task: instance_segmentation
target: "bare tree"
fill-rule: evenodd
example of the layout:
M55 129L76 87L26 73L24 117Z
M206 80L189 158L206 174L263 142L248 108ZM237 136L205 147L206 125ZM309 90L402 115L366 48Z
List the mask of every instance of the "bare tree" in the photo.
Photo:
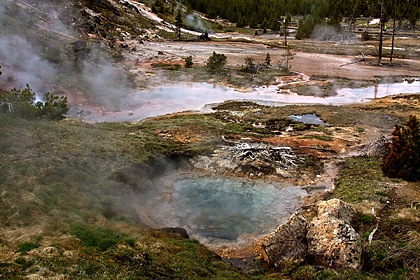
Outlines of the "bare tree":
M288 13L287 13L285 18L283 27L284 37L284 46L287 47L287 37L289 33L288 32L289 22L290 24L291 19L291 15Z

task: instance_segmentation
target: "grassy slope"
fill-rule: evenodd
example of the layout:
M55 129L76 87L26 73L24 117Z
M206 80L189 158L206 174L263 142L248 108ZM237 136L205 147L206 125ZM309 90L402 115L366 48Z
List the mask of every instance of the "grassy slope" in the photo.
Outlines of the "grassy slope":
M85 279L114 279L118 277L141 279L171 278L196 279L239 279L247 277L193 240L186 240L155 231L146 230L136 223L136 212L129 206L134 197L139 197L143 188L152 187L143 172L150 171L146 163L153 159L159 151L168 155L179 153L183 146L166 143L152 134L155 124L139 124L144 127L140 131L138 125L118 124L89 125L79 122L66 121L58 122L31 121L0 116L0 156L1 224L0 277L14 279L32 274L47 276L64 275ZM160 127L175 127L180 120L161 122ZM192 147L184 146L187 151L199 152L204 146L196 144ZM207 125L206 117L193 117L195 124ZM127 175L127 169L133 173Z
M153 187L147 175L155 172L148 163L157 162L161 154L170 157L201 154L212 150L218 142L218 134L241 133L211 116L201 115L185 115L159 118L138 123L122 123L88 124L72 121L51 122L23 120L0 116L0 188L1 192L0 275L5 278L14 279L32 274L47 276L67 275L81 279L95 278L100 279L130 278L239 279L248 277L222 261L194 240L186 240L144 228L139 224L141 220L134 206L140 202L143 190ZM326 271L308 266L287 268L273 271L258 271L256 278L293 279L405 279L418 277L416 256L419 251L419 226L411 219L419 214L408 212L406 202L394 203L389 210L386 200L395 201L395 182L385 178L379 168L380 158L350 158L336 182L337 188L334 195L354 204L362 211L359 231L364 241L364 270L358 273L342 271ZM202 132L202 138L196 141L175 141L156 135L188 135L189 129ZM369 213L372 206L379 210L382 222L371 246L366 238L375 226L375 218ZM409 213L404 217L396 214Z

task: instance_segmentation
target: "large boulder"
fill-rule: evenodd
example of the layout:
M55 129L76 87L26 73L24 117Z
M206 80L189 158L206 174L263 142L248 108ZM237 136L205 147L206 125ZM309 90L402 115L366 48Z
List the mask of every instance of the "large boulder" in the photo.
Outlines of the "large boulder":
M336 218L342 220L347 223L353 225L357 218L357 212L353 207L341 200L336 198L335 198L325 201L320 201L316 204L317 208L317 216L321 216L325 213L327 213Z
M291 216L285 224L279 226L277 229L264 239L262 245L268 259L269 263L277 267L283 259L291 259L298 263L302 263L305 260L307 252L307 245L306 234L307 220L302 214L296 213Z
M280 226L272 233L264 239L262 245L268 261L272 266L278 267L284 259L292 260L299 264L306 260L309 264L322 266L328 268L343 268L360 269L362 262L362 244L360 236L353 227L352 224L357 218L357 211L348 204L338 199L331 199L331 200L318 202L313 209L306 212L303 211L293 214L286 223Z
M362 245L360 236L348 222L337 218L327 212L314 218L308 225L308 231L306 236L308 244L307 258L310 264L323 266L327 268L347 268L358 269L361 267L362 255Z

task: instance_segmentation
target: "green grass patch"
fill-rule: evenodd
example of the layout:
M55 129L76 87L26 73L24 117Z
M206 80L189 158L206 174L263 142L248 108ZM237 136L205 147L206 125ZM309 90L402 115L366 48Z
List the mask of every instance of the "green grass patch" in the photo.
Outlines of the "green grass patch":
M340 173L336 182L336 188L334 191L334 196L341 197L344 201L354 203L359 203L366 200L380 201L384 194L386 194L386 187L383 187L381 183L388 180L383 174L380 167L381 157L354 157L346 160L345 167Z
M333 137L328 136L324 135L309 135L307 136L299 137L299 139L315 139L323 141L333 141Z
M180 64L176 64L160 63L154 63L150 66L155 67L157 67L162 68L166 70L178 70L182 67L181 66Z
M39 244L38 244L31 242L25 242L21 244L20 244L18 248L18 252L22 253L26 253L30 251L39 247Z
M105 251L110 249L114 247L117 243L122 242L129 244L133 244L133 240L126 235L112 230L108 228L99 227L80 224L72 227L71 234L78 238L82 241L83 246L101 251Z

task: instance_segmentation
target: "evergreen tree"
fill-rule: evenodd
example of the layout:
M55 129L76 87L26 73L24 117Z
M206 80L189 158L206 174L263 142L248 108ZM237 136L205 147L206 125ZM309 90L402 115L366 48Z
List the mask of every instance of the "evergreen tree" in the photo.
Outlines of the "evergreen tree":
M218 54L220 53L213 52L212 56L209 57L207 61L206 66L208 69L210 71L214 73L218 72L223 69L227 62L227 57L223 54Z
M185 58L185 68L190 68L192 67L194 63L193 64L192 56L189 56Z
M237 27L240 28L245 27L247 24L244 17L241 15L238 20L236 24Z
M177 15L176 15L175 19L175 23L177 34L179 41L181 38L181 29L183 26L182 14L181 9L178 9Z
M68 112L67 97L58 97L51 93L46 93L44 98L47 101L43 102L39 101L34 104L35 99L35 91L34 93L28 84L25 89L21 90L15 88L9 91L5 91L2 93L0 93L0 103L4 102L11 105L11 108L13 108L12 113L16 116L25 118L30 119L42 118L52 120L58 120L63 119L65 114Z
M271 58L269 53L268 52L265 59L265 63L268 67L271 66Z
M279 66L284 72L289 73L291 69L291 65L289 65L289 61L294 59L295 53L292 52L290 46L287 46L286 48L286 52L281 56L284 58L284 62L283 66L280 61L279 63Z
M387 152L385 156L383 157L381 167L384 174L392 178L402 178L409 181L420 181L420 123L415 115L411 115L405 126L395 125L395 129L392 133L393 136L391 145L387 144L385 147Z
M242 68L241 70L244 72L253 73L257 73L258 71L257 67L254 62L254 59L252 57L248 56L246 57L245 58L245 64Z

